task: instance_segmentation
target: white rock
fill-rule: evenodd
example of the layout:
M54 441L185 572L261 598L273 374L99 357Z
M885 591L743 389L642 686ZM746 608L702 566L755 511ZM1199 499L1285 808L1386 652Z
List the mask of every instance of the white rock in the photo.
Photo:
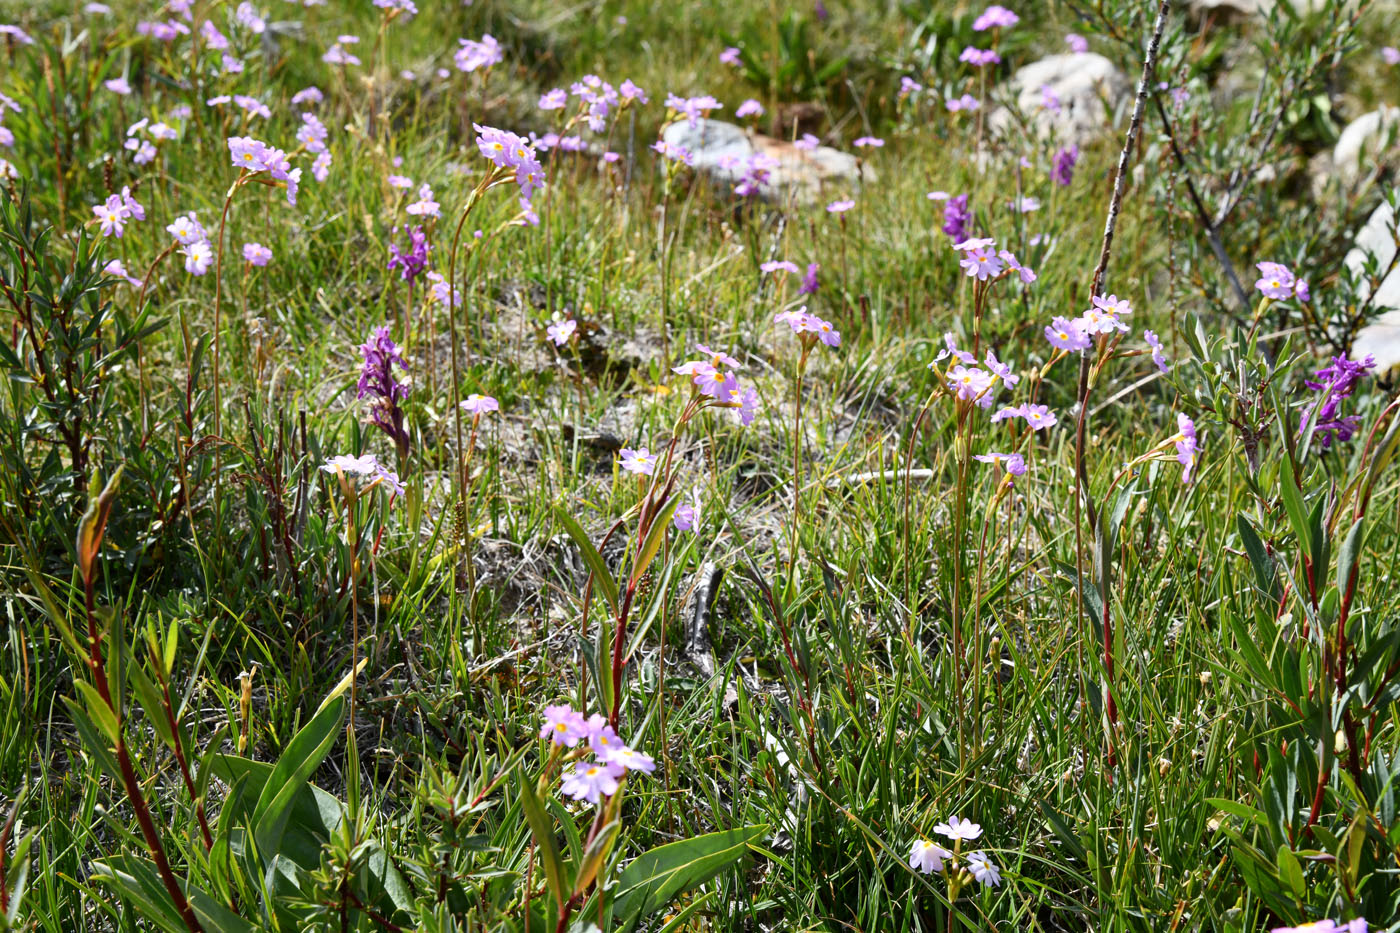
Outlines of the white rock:
M1364 174L1372 170L1384 154L1389 154L1395 148L1397 136L1400 132L1400 108L1382 105L1380 109L1366 114L1349 123L1342 131L1333 151L1333 166L1344 185L1352 185Z
M873 171L855 156L830 147L818 146L810 150L800 149L790 142L751 132L733 124L712 119L699 119L693 128L685 119L668 125L661 136L666 143L683 147L694 155L694 167L720 182L735 183L745 175L748 159L757 154L774 160L767 183L759 187L759 195L769 200L784 200L790 193L803 202L815 201L826 191L845 194L862 182L876 179Z
M1018 69L1001 89L1015 100L1015 109L1027 118L1040 136L1054 139L1062 144L1085 144L1103 131L1118 108L1133 93L1130 82L1109 59L1095 53L1050 55ZM1009 133L1018 122L1011 108L999 107L988 116L988 125L993 131ZM1044 106L1046 87L1059 100L1058 113Z
M1377 320L1358 333L1352 349L1352 359L1361 360L1368 354L1375 355L1378 373L1386 373L1400 364L1400 267L1396 267L1381 281L1371 301L1373 309L1382 312ZM1362 275L1367 254L1375 257L1381 271L1387 269L1395 256L1395 218L1389 204L1382 202L1356 236L1356 246L1345 257L1345 265L1355 274Z

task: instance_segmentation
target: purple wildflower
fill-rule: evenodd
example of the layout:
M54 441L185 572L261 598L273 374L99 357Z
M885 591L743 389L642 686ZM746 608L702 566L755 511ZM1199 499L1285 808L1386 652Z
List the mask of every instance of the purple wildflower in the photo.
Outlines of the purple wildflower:
M820 270L820 265L817 263L809 263L800 288L798 292L799 296L814 294L818 291L819 285L818 275Z
M1340 404L1351 396L1361 380L1376 364L1374 357L1369 354L1362 362L1353 361L1341 356L1334 357L1329 365L1315 371L1315 378L1303 381L1306 387L1321 394L1305 408L1302 420L1304 424L1315 415L1313 432L1321 436L1321 446L1328 449L1334 439L1345 442L1353 436L1359 424L1359 416L1339 416Z
M759 116L764 113L764 109L761 103L755 99L746 99L735 109L735 118L742 118L750 116Z
M1085 54L1088 50L1088 41L1081 35L1074 33L1070 33L1065 36L1065 41L1073 54Z
M242 253L246 262L253 266L262 267L267 266L273 257L271 249L256 242L246 242L242 248Z
M989 29L1015 26L1019 21L1019 16L1013 12L999 5L992 5L974 20L973 27L974 31L985 31Z
M568 342L577 329L577 321L570 318L564 320L552 322L546 329L547 337L557 346L562 346Z
M995 463L1002 462L1007 473L1012 476L1022 476L1028 471L1023 455L1016 453L1011 454L990 452L986 454L973 455L975 460L986 463Z
M486 414L493 412L499 412L499 402L494 397L477 393L473 393L459 404L462 409L473 415L474 419L479 418Z
M401 250L395 242L390 244L391 259L386 267L390 270L399 269L402 280L411 282L426 269L429 250L426 234L421 226L412 226L404 225L403 231L409 238L407 251Z
M1151 330L1144 330L1144 339L1152 351L1152 361L1164 375L1169 372L1169 367L1165 361L1160 338Z
M1061 149L1056 153L1051 174L1052 179L1057 185L1066 186L1072 184L1074 169L1079 157L1079 149L1075 143Z
M942 231L956 242L965 240L968 232L968 224L971 219L971 215L968 209L969 196L965 193L950 198L945 202L943 220Z
M1001 56L993 49L982 50L972 46L967 46L960 55L959 60L975 67L981 67L989 65L1001 63Z
M651 454L646 446L638 449L622 448L620 452L619 462L624 470L640 475L652 475L658 458L656 454Z
M586 719L569 705L550 705L544 709L544 722L539 734L541 738L546 738L555 744L573 748L587 735Z
M1177 460L1183 467L1182 481L1189 484L1200 451L1196 426L1192 420L1183 413L1178 413L1177 417L1178 425L1178 433L1173 439L1177 455Z
M388 325L376 328L368 340L360 348L363 358L362 370L357 385L357 399L370 399L370 422L384 431L393 441L401 456L407 456L410 440L403 423L404 417L400 404L408 395L409 385L396 380L393 371L396 362L400 368L407 368L400 349L391 338Z
M609 797L616 793L619 787L619 780L625 773L625 769L620 765L604 762L576 762L574 770L565 777L561 786L561 792L575 800L585 800L597 805L604 796Z
M1046 338L1052 346L1068 351L1074 351L1086 349L1091 343L1090 337L1086 334L1073 322L1061 316L1053 318L1052 324L1047 326L1044 331Z

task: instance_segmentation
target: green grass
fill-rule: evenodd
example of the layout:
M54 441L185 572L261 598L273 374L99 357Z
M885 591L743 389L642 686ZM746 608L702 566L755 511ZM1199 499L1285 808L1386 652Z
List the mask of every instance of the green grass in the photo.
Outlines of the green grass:
M696 533L670 531L636 596L619 732L658 767L628 779L604 879L658 845L758 825L744 857L647 912L646 928L885 930L1251 930L1331 916L1395 923L1400 824L1394 805L1397 509L1388 388L1369 377L1344 406L1361 431L1324 452L1297 439L1326 336L1295 301L1265 307L1259 343L1230 297L1183 190L1189 177L1213 206L1263 135L1248 132L1253 82L1265 81L1267 106L1286 98L1278 83L1337 36L1324 15L1293 26L1213 30L1174 18L1162 70L1194 94L1178 125L1192 168L1176 168L1152 110L1134 155L1105 289L1133 301L1132 330L1089 384L1083 499L1076 510L1076 360L1054 362L1034 390L1060 424L1026 438L940 396L929 368L947 333L995 352L1027 378L996 405L1024 403L1052 354L1041 329L1085 308L1127 115L1084 150L1072 185L1050 183L1051 142L1011 138L976 156L973 118L948 115L940 96L976 88L954 62L978 9L850 4L809 22L813 62L850 61L799 99L817 102L810 127L838 147L869 131L889 141L868 157L878 181L801 206L746 201L685 172L667 197L651 152L667 91L800 102L715 61L730 38L767 57L778 12L762 4L441 4L387 28L376 58L374 9L275 7L268 19L305 22L244 50L246 74L227 79L132 31L152 10L119 3L110 18L0 3L39 43L1 47L0 91L19 101L6 217L22 202L54 230L46 252L66 272L91 205L131 184L148 215L100 248L141 278L170 242L163 226L189 209L213 232L235 174L223 140L245 132L290 148L299 121L289 96L317 83L335 160L327 183L304 179L299 203L252 183L229 202L222 290L169 254L152 272L144 308L127 283L102 285L108 345L143 315L157 326L112 361L78 353L95 387L54 418L33 372L34 326L5 301L8 382L0 399L0 574L6 632L0 662L0 804L18 814L4 845L13 890L16 842L35 831L15 930L161 929L101 867L150 854L110 755L93 702L78 532L89 499L122 468L96 565L95 608L109 664L164 671L217 845L209 854L157 706L117 680L123 735L175 872L259 929L518 929L556 922L527 793L549 757L535 737L546 704L603 713L613 615L564 516L570 516L626 587L644 488L615 464L617 446L665 448L690 390L668 371L698 343L731 348L764 404L750 428L707 410L676 441L676 494L704 500ZM392 171L432 184L444 216L431 228L433 268L446 274L454 224L483 171L470 123L545 133L537 95L587 73L640 83L652 100L605 137L627 167L610 176L591 156L551 155L539 226L499 228L517 209L510 187L490 191L467 220L457 319L384 268L412 197L384 182ZM1327 313L1361 305L1339 270L1345 230L1375 204L1385 184L1335 200L1293 177L1251 186L1221 233L1247 287L1261 258L1295 264ZM326 810L307 861L267 897L252 849L257 798L223 763L237 754L264 763L311 761ZM1001 46L1011 66L1061 49L1065 31L1085 32L1135 80L1152 11L1055 3L1028 10ZM797 341L771 318L796 295L757 267L775 257L822 266L809 307L841 329L840 349L816 347L802 379L801 516L792 537ZM355 395L362 341L384 323L407 348L409 456L401 459ZM943 879L908 869L909 845L955 813L979 822L1004 884L967 887L951 906ZM1000 282L983 301L950 248L933 190L970 194L975 224L1038 271L1033 286ZM325 458L369 451L396 468L409 494L346 502ZM1385 30L1369 12L1333 74L1353 81L1339 111L1394 94L1369 61ZM145 168L120 149L127 125L186 103L195 115ZM563 801L549 779L542 812L570 864L581 863L595 808ZM1331 116L1295 108L1260 158L1280 162L1326 147ZM463 488L452 407L471 391L495 395L502 412L483 421ZM305 748L314 714L359 658L348 734L328 726L323 759ZM492 32L507 56L490 74L431 78L464 38ZM708 624L714 676L685 647L705 565L723 572ZM1205 452L1188 486L1169 448L1178 411L1196 418ZM1017 444L1031 469L1004 493L1001 472L967 457ZM219 92L255 94L274 116L246 123L201 101ZM93 485L79 478L56 428L80 410ZM319 59L333 36L355 32L365 66L342 76ZM553 313L578 318L584 339L558 351L543 336ZM919 110L895 100L899 76L913 72L938 93ZM1102 593L1109 598L1116 724L1106 707ZM1351 617L1343 690L1333 683L1338 612ZM1173 372L1156 376L1140 331L1160 333ZM253 239L273 249L271 266L246 270L238 249ZM218 435L213 374L214 303L221 313ZM380 894L387 858L402 878L403 900ZM849 193L858 205L840 221L821 206ZM1207 87L1228 72L1244 77L1247 94ZM1365 750L1351 763L1345 730L1359 721ZM121 73L138 89L119 99L100 84ZM1007 207L1020 194L1042 201L1030 215ZM381 911L342 908L348 889ZM1251 467L1244 437L1257 427L1260 456ZM1365 537L1345 543L1359 508Z

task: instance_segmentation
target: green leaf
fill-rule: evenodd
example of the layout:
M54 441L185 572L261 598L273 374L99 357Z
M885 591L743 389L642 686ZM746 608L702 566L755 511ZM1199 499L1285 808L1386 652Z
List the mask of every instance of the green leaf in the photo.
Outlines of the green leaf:
M114 748L118 743L120 735L120 727L114 712L92 684L84 680L74 680L74 686L81 697L86 711L94 724L98 727L108 740L110 747Z
M709 880L741 858L753 842L768 832L768 825L760 824L739 829L717 832L679 841L652 849L632 861L621 874L615 893L614 915L620 928L631 929L645 916L663 908L683 892Z
M630 576L630 585L635 586L657 554L672 520L673 516L681 501L681 496L672 494L660 509L653 514L648 532L640 548Z
M1242 513L1236 516L1236 523L1242 542L1255 576L1256 584L1261 592L1272 598L1276 598L1274 566L1265 545L1248 519Z
M293 802L332 747L344 712L345 699L337 695L317 713L293 738L279 759L262 790L254 810L251 822L258 848L268 859L278 852Z
M1303 871L1297 858L1289 848L1285 846L1279 848L1276 854L1276 862L1279 872L1280 879L1290 888L1295 898L1301 901L1306 893Z
M563 862L552 824L529 776L522 770L518 773L519 799L536 844L536 853L542 863L547 883L557 908L562 906L568 893L565 883Z
M589 568L596 585L605 599L614 615L618 612L618 585L599 553L575 518L561 506L556 511L558 519L581 552L581 556Z
M1345 594L1351 589L1351 579L1355 569L1357 556L1364 541L1364 515L1353 524L1344 541L1338 556L1336 579L1338 590Z
M1292 528L1304 553L1311 555L1313 551L1313 545L1308 515L1291 459L1286 456L1282 458L1283 468L1283 475L1280 483L1282 500Z

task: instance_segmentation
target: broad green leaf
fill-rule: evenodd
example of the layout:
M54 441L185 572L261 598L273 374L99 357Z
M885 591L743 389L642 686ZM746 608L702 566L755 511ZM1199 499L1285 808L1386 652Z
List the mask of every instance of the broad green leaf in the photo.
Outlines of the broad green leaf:
M345 699L335 695L293 738L274 767L258 799L251 822L259 850L269 859L278 852L293 801L329 752L335 740L344 711Z
M768 832L768 825L760 824L739 829L716 832L679 841L651 849L628 864L621 874L615 893L614 916L620 928L631 929L647 915L663 908L680 894L708 881L741 858L753 842Z
M1338 556L1336 579L1338 590L1346 595L1351 585L1351 578L1355 568L1358 555L1364 540L1364 515L1353 524L1344 541Z
M618 610L618 585L599 553L575 518L561 506L555 512L566 531L579 549L582 557L589 568L596 586L603 596L614 616Z
M658 512L654 513L647 535L638 553L630 578L630 586L635 587L658 552L672 520L673 516L681 501L681 496L672 494Z
M1301 866L1297 858L1287 846L1281 846L1276 853L1276 862L1281 880L1292 892L1295 899L1302 900L1306 892L1304 878Z
M522 769L518 774L519 799L536 844L536 853L542 864L549 889L557 908L562 906L569 892L565 885L563 860L559 849L552 822L546 813L543 805L529 776Z

